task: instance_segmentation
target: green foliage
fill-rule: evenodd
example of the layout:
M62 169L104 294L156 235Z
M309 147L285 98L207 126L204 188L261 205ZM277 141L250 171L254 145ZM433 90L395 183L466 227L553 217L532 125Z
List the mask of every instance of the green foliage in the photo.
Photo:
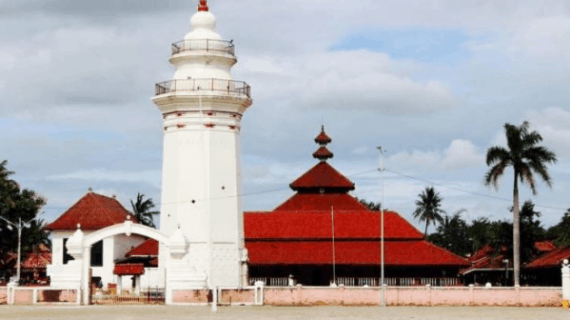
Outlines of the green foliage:
M153 216L159 214L159 211L151 211L155 206L151 198L144 200L144 195L138 192L136 202L131 201L134 216L136 217L141 224L151 227L156 228L153 220Z
M416 209L413 213L413 217L419 219L420 222L424 222L424 220L426 224L425 233L426 237L429 224L435 225L436 222L442 223L445 212L440 208L442 199L433 187L426 187L424 191L418 195L420 199L416 201Z
M7 220L17 224L21 218L22 223L30 221L29 226L22 229L22 234L21 238L22 246L22 252L29 251L34 248L40 243L49 244L49 234L42 229L46 225L42 219L31 220L37 218L41 208L46 202L45 198L41 197L33 191L28 189L21 189L20 185L10 177L15 173L7 169L7 159L0 163L0 216ZM8 228L8 223L0 219L0 261L7 253L17 251L18 237L17 227Z
M564 214L559 223L549 228L546 232L545 238L549 239L553 239L555 244L558 246L570 246L570 208Z
M459 255L464 256L469 253L470 253L473 247L472 242L468 241L469 235L469 229L467 223L461 218L461 214L466 210L463 209L458 211L452 216L445 215L441 224L437 227L436 232L431 234L427 239L439 246L447 249Z

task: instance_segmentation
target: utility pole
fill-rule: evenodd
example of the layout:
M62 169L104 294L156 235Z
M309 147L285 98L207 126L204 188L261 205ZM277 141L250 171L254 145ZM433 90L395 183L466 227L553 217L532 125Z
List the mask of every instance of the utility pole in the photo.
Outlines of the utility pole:
M384 213L385 209L384 198L384 152L387 150L382 150L381 146L377 147L380 154L380 165L378 170L381 172L382 189L381 190L381 207L380 230L380 235L381 269L381 276L380 280L381 292L381 306L385 307L386 305L385 291L384 280L385 276L384 263Z

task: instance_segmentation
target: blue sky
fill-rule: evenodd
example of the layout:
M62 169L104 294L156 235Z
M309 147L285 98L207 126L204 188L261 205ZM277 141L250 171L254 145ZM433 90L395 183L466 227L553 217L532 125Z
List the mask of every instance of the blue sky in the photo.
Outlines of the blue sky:
M502 127L506 122L518 124L527 119L544 136L544 144L557 153L559 160L551 169L555 183L551 190L540 183L536 197L523 186L521 200L533 199L547 226L557 222L568 207L567 191L570 187L570 114L567 89L570 84L570 11L565 1L551 1L546 5L533 1L502 2L490 1L464 2L453 0L358 1L333 0L323 3L297 0L228 2L211 0L210 9L217 18L217 29L224 39L234 39L239 62L233 71L234 79L250 83L255 103L244 116L242 126L242 161L245 210L271 210L292 194L287 185L316 163L311 154L317 148L313 141L323 122L334 142L329 146L336 156L330 162L357 183L354 195L379 202L381 189L376 146L381 145L386 149L386 165L385 204L410 220L417 194L432 183L444 198L444 209L451 213L465 207L467 219L486 216L508 220L511 192L509 172L504 178L498 191L483 185L485 151L490 146L504 143ZM0 140L1 159L7 159L17 181L48 198L45 219L53 220L92 187L97 192L116 196L127 207L139 191L159 202L162 159L162 125L159 110L151 103L155 83L170 79L175 71L168 63L170 44L183 38L189 30L188 20L196 10L191 0L170 0L167 6L154 0L81 2L61 0L45 0L40 7L33 0L0 0L0 29L12 31L0 34Z

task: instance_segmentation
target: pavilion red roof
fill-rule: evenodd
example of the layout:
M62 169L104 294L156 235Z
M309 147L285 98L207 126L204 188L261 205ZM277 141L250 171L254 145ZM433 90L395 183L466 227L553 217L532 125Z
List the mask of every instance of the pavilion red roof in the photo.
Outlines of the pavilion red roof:
M141 257L158 256L159 248L159 244L157 243L159 242L154 239L148 239L142 243L138 246L130 250L125 256L128 257Z
M570 259L570 247L562 247L557 249L556 249L549 252L528 263L525 268L543 268L560 267L564 259Z
M350 190L354 190L355 187L353 182L340 173L329 164L326 162L320 162L293 182L290 186L293 190L297 191L302 189L336 188Z
M327 211L285 211L263 212L245 212L244 217L245 240L252 240L268 239L272 240L285 239L332 239L332 228L331 209ZM334 216L335 239L380 239L380 212L363 210L355 211L335 211ZM395 239L420 240L425 236L397 213L390 211L386 211L384 216L385 234L385 239Z
M140 275L144 274L144 264L140 263L136 263L138 264L117 264L115 265L113 273L116 275Z
M116 224L123 223L129 216L134 223L138 222L135 217L122 206L118 200L105 196L91 192L89 192L53 222L45 227L49 230L76 230L79 223L82 230L98 230Z
M345 193L326 193L322 194L308 193L297 193L273 210L276 211L295 211L300 210L313 211L318 210L325 211L329 211L333 208L345 210L369 210L356 199L350 195Z
M27 256L25 260L21 263L21 268L24 269L46 269L47 265L51 264L51 253L49 252L32 252L27 255Z
M249 263L253 265L322 265L333 264L332 242L312 241L280 241L278 242L261 242L245 243L249 253ZM444 249L438 247L426 241L385 241L385 266L465 266L469 265L468 261ZM349 265L380 265L380 243L376 241L336 241L335 246L335 263Z

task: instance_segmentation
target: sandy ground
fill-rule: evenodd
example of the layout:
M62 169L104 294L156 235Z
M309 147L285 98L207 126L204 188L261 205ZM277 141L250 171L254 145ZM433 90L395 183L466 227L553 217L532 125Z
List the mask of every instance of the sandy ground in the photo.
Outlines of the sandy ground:
M419 319L423 320L434 319L547 319L570 319L570 309L556 308L473 307L390 307L386 308L374 307L231 307L219 307L217 313L212 313L209 307L173 306L100 306L81 307L71 306L5 306L0 306L0 319L46 319L61 320L66 319L131 320L192 319L234 319L238 320L271 319L396 319Z

